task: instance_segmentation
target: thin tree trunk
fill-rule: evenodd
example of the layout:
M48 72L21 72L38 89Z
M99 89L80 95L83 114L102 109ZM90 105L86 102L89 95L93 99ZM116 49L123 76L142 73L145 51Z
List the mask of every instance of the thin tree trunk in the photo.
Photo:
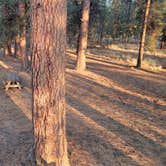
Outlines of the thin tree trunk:
M163 32L160 45L160 49L163 49L165 47L166 43L166 26L163 30Z
M26 6L25 2L21 2L23 3L19 3L19 8L21 19L22 24L21 22L21 29L22 27L20 34L20 52L22 60L22 67L25 71L28 67L28 58L26 48Z
M127 25L126 36L126 43L128 43L130 38L130 30L131 16L132 4L132 0L127 0L127 15L126 19L127 17L126 21Z
M12 52L11 43L8 43L7 46L7 50L9 51L7 51L9 56L12 56Z
M4 54L5 56L9 56L9 54L7 46L5 46L4 49Z
M150 13L151 1L152 0L147 0L146 8L143 27L141 38L139 50L139 55L138 56L137 63L136 67L139 68L142 66L142 63L144 51L145 40L147 28L149 13Z
M131 19L131 14L132 4L132 0L128 0L127 3L127 18L126 23L130 23Z
M165 41L161 41L160 45L160 49L163 49L165 45Z
M20 46L19 39L20 38L16 37L14 43L14 55L15 57L19 57L20 55Z
M100 46L103 46L103 28L100 29L100 33L99 42Z
M4 48L4 52L5 56L12 56L11 44L10 43L6 43L5 47Z
M76 49L76 53L78 56L79 48L79 44L80 36L80 32L77 37L77 42Z
M67 146L65 126L66 125L65 118L65 91L64 70L66 42L66 0L51 0L47 1L39 0L31 0L31 40L32 58L33 98L33 121L35 142L34 147L35 147L34 151L37 166L70 166L67 154Z
M89 18L90 6L90 0L83 0L82 17L81 21L81 25L79 39L78 48L77 61L77 65L76 67L77 71L82 71L86 69L86 55L85 55L87 47L88 31Z
M18 48L16 38L14 41L14 57L17 57L18 53Z
M103 46L103 41L104 33L103 35L104 31L104 22L102 16L100 19L99 31L99 35L98 44L101 46Z

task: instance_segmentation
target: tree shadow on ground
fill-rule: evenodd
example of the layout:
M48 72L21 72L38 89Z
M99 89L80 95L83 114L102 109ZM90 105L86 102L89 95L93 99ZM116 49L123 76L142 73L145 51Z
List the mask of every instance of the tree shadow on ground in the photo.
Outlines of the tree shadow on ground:
M154 121L155 121L156 125L159 122L155 120L157 119L160 121L159 125L164 125L164 119L160 113L159 110L164 111L165 109L165 107L158 104L153 103L147 100L140 98L140 97L129 94L126 92L122 92L114 88L113 86L107 87L104 86L89 79L87 75L87 77L72 73L68 73L68 86L71 85L69 89L70 91L70 89L74 90L74 86L76 90L79 89L82 93L82 95L86 93L87 93L87 98L91 97L93 98L98 97L102 99L107 101L107 104L111 104L116 105L120 108L122 108L125 112L125 110L129 113L133 113L133 114L141 116L143 118L149 118ZM151 106L149 109L148 106L151 105ZM152 110L155 109L155 111ZM134 106L133 104L134 101Z
M69 104L75 109L82 113L87 117L91 119L97 123L99 125L100 125L110 132L114 133L111 137L111 135L107 136L100 132L93 129L93 126L88 126L86 121L81 125L79 121L77 128L78 133L76 133L80 136L75 140L74 135L73 137L74 141L79 141L79 144L83 149L88 150L89 153L92 154L95 159L98 163L101 163L101 159L108 155L109 152L110 156L110 157L106 163L102 165L109 165L110 163L113 164L112 161L119 163L119 165L135 165L130 163L134 161L133 160L137 163L136 165L146 165L145 163L149 164L150 165L162 165L164 166L164 158L162 158L166 152L164 148L158 144L152 141L140 134L128 128L114 120L105 116L92 108L86 104L82 103L78 100L69 95ZM106 147L110 149L100 151L100 148L92 148L92 147L96 141L97 145L103 149ZM118 160L118 158L114 158L114 156L111 156L112 152L116 157L117 154L117 157L119 153L123 154L123 159ZM103 143L103 140L98 139L101 137L105 138L106 143ZM111 140L108 145L107 140L108 136ZM80 125L85 127L85 129L79 129ZM136 155L136 158L132 159L132 155ZM119 138L123 141L117 141L118 139ZM73 120L74 123L78 122L75 120ZM113 138L116 134L116 138L113 139ZM121 161L123 161L125 160L125 164ZM97 139L96 136L100 136ZM144 161L140 161L140 157L142 160ZM96 133L97 134L92 134L92 133ZM80 119L82 118L78 118L76 119ZM70 128L70 132L72 132L71 130ZM73 131L75 131L74 128ZM118 152L118 154L115 153Z
M107 130L106 133L113 132L115 135L126 143L126 147L134 148L135 152L134 153L140 152L142 159L148 157L153 163L141 163L141 165L153 165L164 166L165 164L164 154L166 153L165 144L165 137L163 132L165 127L165 118L162 116L166 107L158 102L159 99L164 100L165 93L161 93L165 90L165 80L164 75L157 74L152 72L137 70L131 72L128 66L115 64L109 61L103 62L95 59L90 62L88 56L87 72L79 73L72 71L74 70L67 71L67 86L68 102L70 106L92 121L96 122L96 124L103 127ZM75 65L75 56L70 56L67 67L70 69L74 69ZM98 76L102 77L110 81L110 85L105 86L101 79L96 81ZM121 91L112 85L111 82L116 84L118 86L127 91ZM89 71L93 74L94 72L94 77L89 76ZM141 161L138 156L137 162L139 165ZM88 151L95 155L90 148ZM109 152L103 151L104 155ZM119 165L124 164L121 160ZM122 152L127 156L130 154ZM92 126L90 130L95 130ZM86 119L84 125L87 125ZM152 101L148 99L152 97ZM97 149L95 153L99 153ZM86 132L86 128L83 133ZM86 139L84 139L87 145ZM139 94L138 96L134 94Z
M1 142L0 147L0 165L4 166L13 165L21 166L22 165L30 166L30 164L28 160L29 151L32 146L33 142L32 126L31 122L22 111L14 102L10 97L8 94L11 92L5 92L4 90L0 89L0 99L1 103L0 110L0 138ZM14 92L17 93L17 91Z
M101 166L99 165L108 166L112 165L117 166L121 165L132 166L140 166L140 164L135 161L130 157L125 154L125 153L114 146L104 138L101 135L100 131L95 128L92 126L88 125L88 124L83 118L71 111L73 104L71 100L73 100L72 96L68 96L70 100L69 103L67 114L68 125L67 132L69 137L69 141L73 144L74 148L78 151L83 151L81 150L88 152L87 156L90 156L90 161L88 157L88 159L81 162L81 159L77 157L78 154L74 154L74 150L73 153L72 151L70 156L75 155L75 160L71 161L71 165L88 166ZM79 110L80 112L80 106L79 108L78 112ZM70 122L72 121L73 123Z
M151 78L150 76L146 76L140 75L142 76L137 75L137 73L132 73L125 68L119 68L111 66L109 67L105 65L102 64L92 63L91 62L86 64L88 64L88 66L87 70L89 70L95 73L103 76L108 78L112 80L116 83L120 84L122 86L132 90L139 91L139 92L144 94L145 93L149 94L153 96L158 96L165 97L166 95L165 91L164 90L166 88L165 83L165 81L161 80L160 76L157 78ZM159 88L161 89L163 89L159 91Z

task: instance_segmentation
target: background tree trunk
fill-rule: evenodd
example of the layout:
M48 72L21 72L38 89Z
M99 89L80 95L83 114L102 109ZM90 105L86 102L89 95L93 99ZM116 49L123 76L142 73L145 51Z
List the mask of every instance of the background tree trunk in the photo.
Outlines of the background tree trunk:
M132 0L127 0L127 13L126 22L127 26L126 29L127 27L126 34L126 43L129 42L130 36L130 28L131 24L130 26L131 22L131 16L132 4Z
M7 43L7 48L8 52L7 50L9 56L12 56L12 50L11 43Z
M137 67L136 65L137 68L141 67L143 58L144 50L145 40L147 27L149 14L150 13L151 1L152 0L147 0L146 8L143 27L141 38L140 44L139 53L137 61Z
M31 0L31 33L32 61L33 95L33 123L34 127L35 147L34 153L35 153L36 162L37 166L69 166L69 162L67 154L67 147L65 125L65 91L64 72L64 68L66 40L66 0L51 0L47 1L39 0Z
M19 5L19 10L22 24L20 26L20 43L19 41L20 45L20 52L22 60L22 67L25 71L28 67L28 58L26 48L26 6L25 2L20 2Z
M79 39L78 47L77 64L76 68L78 71L82 71L86 69L86 55L85 55L87 47L88 31L89 18L90 8L90 0L83 0L82 14L81 25Z
M17 36L14 41L14 57L18 57L17 58L20 56L20 45L19 41L20 41L18 36Z
M5 56L9 56L9 53L7 45L4 47L4 54Z
M165 48L166 42L166 25L163 30L161 38L160 49L161 49Z

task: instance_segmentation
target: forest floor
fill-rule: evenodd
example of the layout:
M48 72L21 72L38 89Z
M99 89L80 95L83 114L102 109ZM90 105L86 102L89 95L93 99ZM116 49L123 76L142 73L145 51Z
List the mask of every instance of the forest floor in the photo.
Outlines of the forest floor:
M67 102L66 106L67 110L67 134L69 155L72 166L165 166L166 164L166 81L166 69L161 69L160 65L166 68L166 55L162 53L157 55L151 56L148 52L146 56L151 58L150 63L157 67L157 70L153 67L146 69L139 70L132 67L135 62L137 51L127 48L112 47L107 49L101 49L97 48L88 50L87 70L81 73L74 71L76 56L73 50L68 50L66 74L66 98ZM0 56L0 166L29 166L28 161L28 154L33 142L32 135L31 112L31 75L20 70L20 60L10 57L5 57ZM11 89L6 92L3 88L2 79L3 75L10 71L20 71L20 75L24 86L23 90Z

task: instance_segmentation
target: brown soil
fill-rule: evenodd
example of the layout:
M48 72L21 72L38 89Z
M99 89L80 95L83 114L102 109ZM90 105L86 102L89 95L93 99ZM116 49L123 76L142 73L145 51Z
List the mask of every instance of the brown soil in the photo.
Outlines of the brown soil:
M71 166L166 166L166 124L166 74L165 70L154 72L155 71L139 70L128 66L133 65L125 60L114 57L112 52L116 50L104 49L99 51L94 49L89 51L88 56L87 71L79 73L74 70L76 56L72 50L68 51L68 60L66 72L66 76L67 80L66 85L67 92L66 96L67 104L67 133ZM32 136L31 113L31 83L30 74L23 72L20 73L24 87L21 91L16 89L12 89L5 92L3 88L2 79L3 75L10 71L20 71L20 61L10 57L4 58L0 56L0 147L0 166L29 166L28 158L28 154L33 142Z

